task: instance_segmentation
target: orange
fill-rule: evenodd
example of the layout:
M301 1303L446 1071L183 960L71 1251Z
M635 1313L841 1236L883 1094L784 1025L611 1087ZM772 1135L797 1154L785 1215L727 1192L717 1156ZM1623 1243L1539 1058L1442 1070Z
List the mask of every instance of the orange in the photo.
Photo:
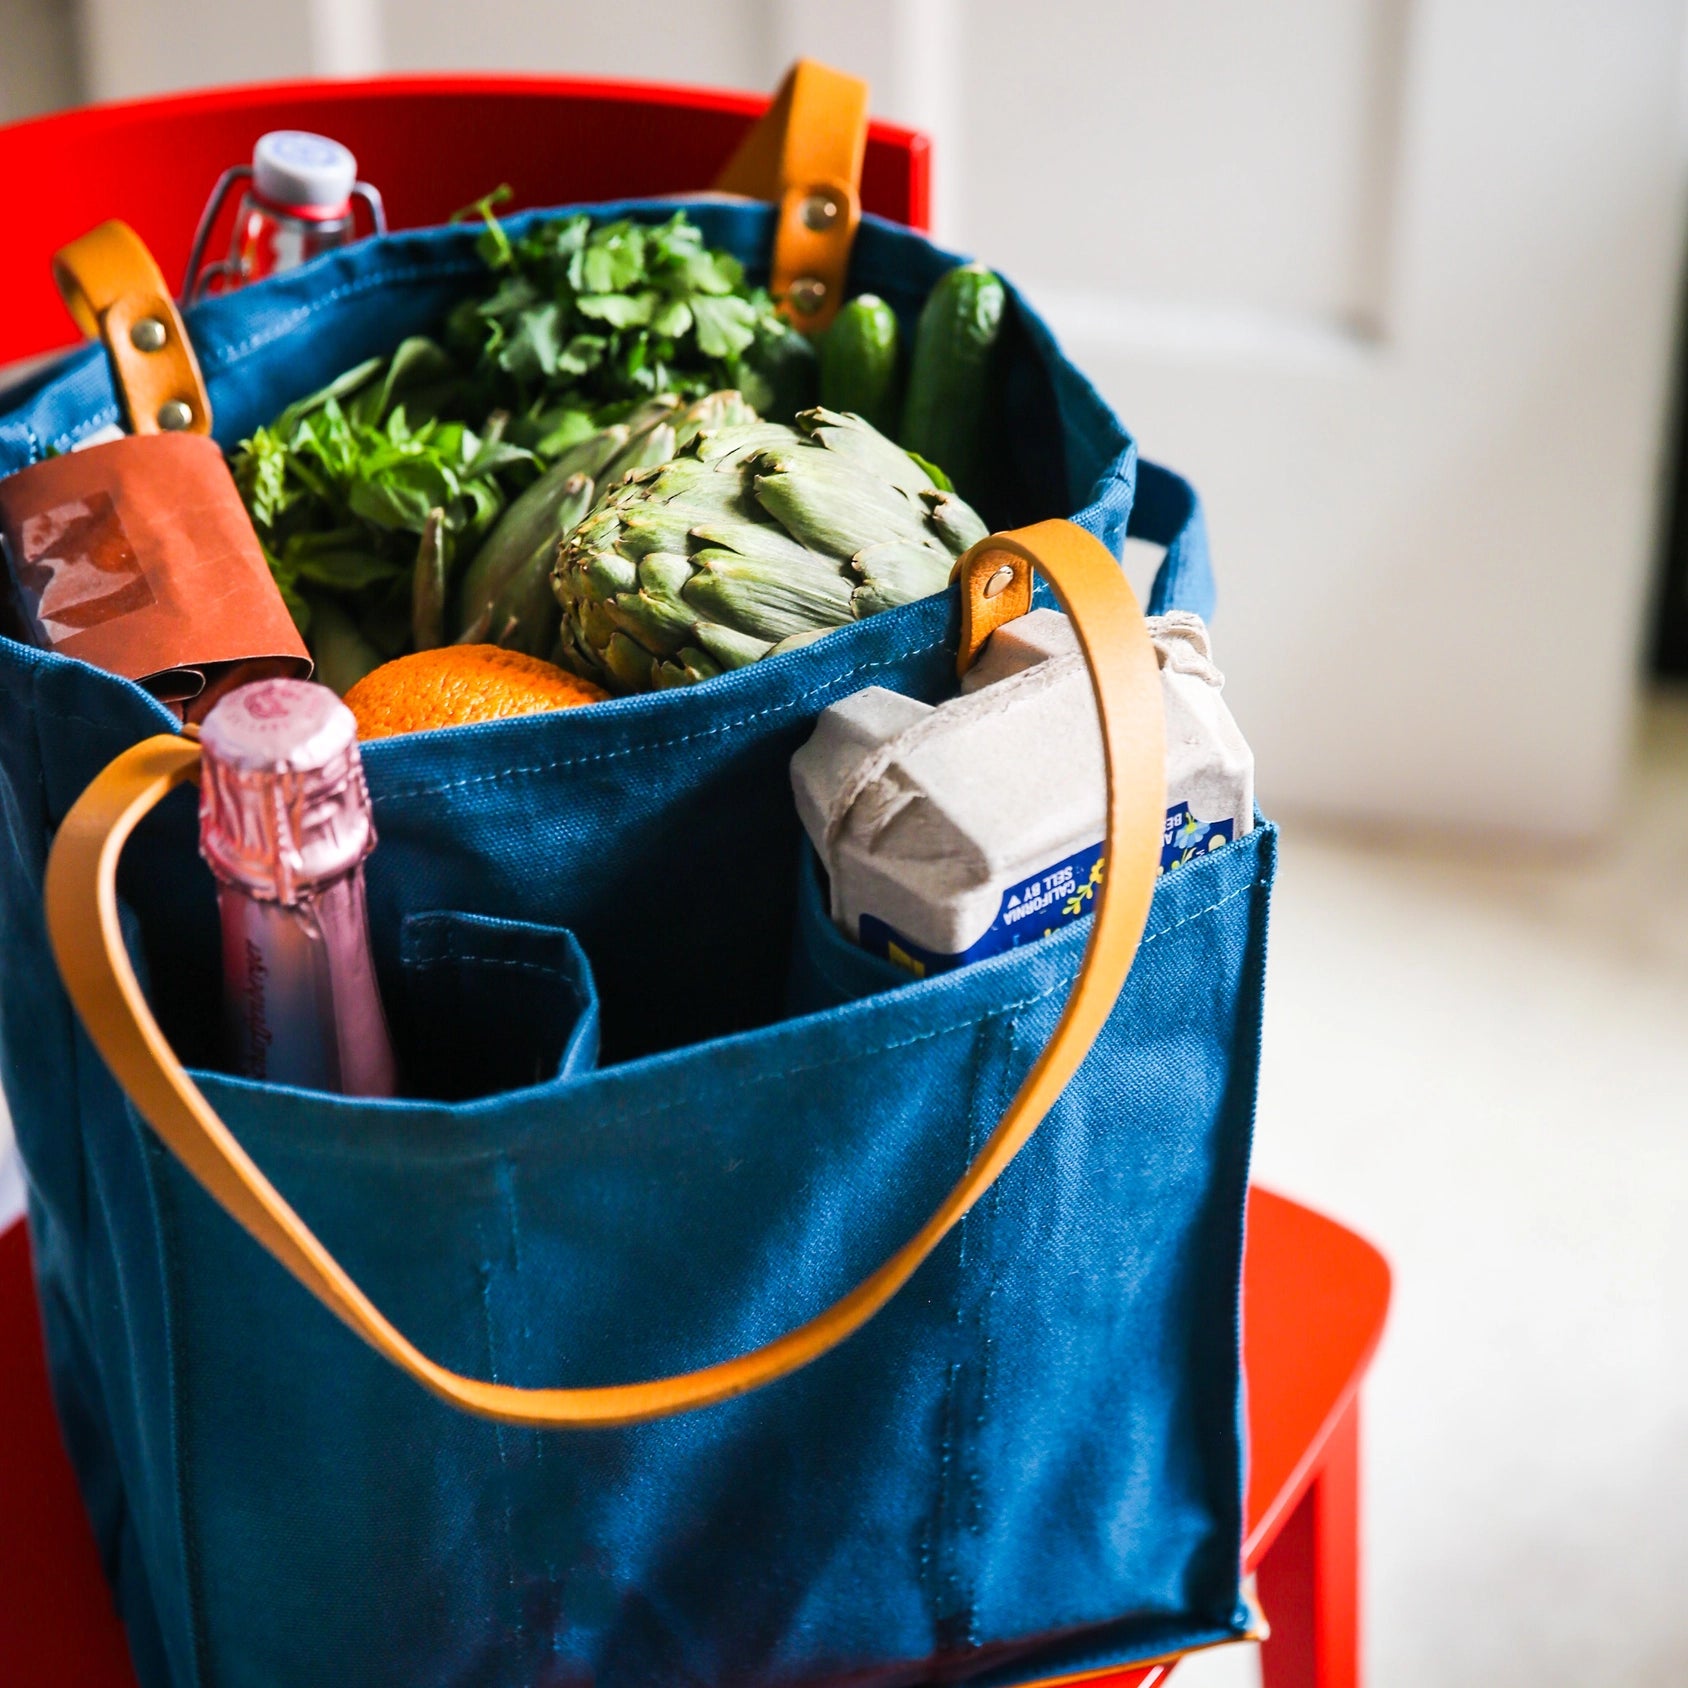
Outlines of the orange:
M485 644L445 646L400 657L370 672L351 687L343 699L356 718L360 738L369 739L581 705L609 698L607 691L548 662L511 650Z

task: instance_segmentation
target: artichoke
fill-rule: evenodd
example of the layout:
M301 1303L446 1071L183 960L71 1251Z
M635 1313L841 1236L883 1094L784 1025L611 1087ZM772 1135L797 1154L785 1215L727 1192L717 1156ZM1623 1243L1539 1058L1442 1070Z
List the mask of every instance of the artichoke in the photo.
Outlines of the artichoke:
M939 488L921 465L857 415L815 408L798 415L796 428L765 422L702 429L666 463L634 472L607 493L558 548L551 584L564 611L557 662L623 693L698 682L806 642L833 628L945 589L957 557L987 533L982 521L958 496Z
M700 430L756 420L756 414L734 391L706 395L683 409L672 395L647 402L621 421L598 430L562 452L546 472L508 506L471 561L459 590L455 638L458 643L495 643L538 656L549 655L556 640L558 611L548 581L558 542L592 506L594 490L610 487L631 471L664 461Z

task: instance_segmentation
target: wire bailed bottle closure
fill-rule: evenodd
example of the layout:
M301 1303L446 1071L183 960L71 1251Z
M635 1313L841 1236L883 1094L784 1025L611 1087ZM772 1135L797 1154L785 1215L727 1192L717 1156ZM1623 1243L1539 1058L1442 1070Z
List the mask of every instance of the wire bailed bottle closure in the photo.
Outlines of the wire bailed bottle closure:
M214 188L197 228L184 282L184 299L190 302L208 291L226 291L302 264L322 252L358 239L353 202L361 198L368 208L375 234L387 232L383 198L373 185L358 180L355 155L337 141L305 131L285 130L268 132L256 142L252 163L225 170ZM228 257L205 266L204 251L230 191L241 181L248 184L236 212Z

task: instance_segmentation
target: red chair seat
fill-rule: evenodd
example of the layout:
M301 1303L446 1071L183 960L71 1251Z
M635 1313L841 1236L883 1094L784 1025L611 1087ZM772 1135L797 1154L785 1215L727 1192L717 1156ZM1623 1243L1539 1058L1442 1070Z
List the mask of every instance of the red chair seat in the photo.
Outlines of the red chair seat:
M1353 1688L1358 1681L1357 1534L1358 1388L1382 1330L1389 1296L1388 1267L1369 1245L1330 1220L1283 1198L1256 1189L1251 1195L1245 1273L1245 1341L1251 1457L1245 1553L1274 1632L1262 1654L1267 1688ZM24 1224L0 1234L0 1556L0 1655L8 1688L134 1688L128 1655L51 1407ZM1162 1666L1089 1678L1090 1688L1148 1688L1168 1674Z

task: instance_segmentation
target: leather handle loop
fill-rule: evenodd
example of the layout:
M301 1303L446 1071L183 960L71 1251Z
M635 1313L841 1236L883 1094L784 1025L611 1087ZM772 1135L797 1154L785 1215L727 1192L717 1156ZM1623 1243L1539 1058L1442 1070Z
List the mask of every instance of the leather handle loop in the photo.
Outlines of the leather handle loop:
M883 1307L1015 1158L1081 1063L1118 997L1132 962L1152 897L1164 816L1164 729L1157 663L1138 604L1118 564L1101 543L1068 521L1051 521L982 540L959 563L963 592L971 594L1007 566L1029 585L1031 567L1043 571L1072 618L1096 694L1107 766L1107 870L1084 961L1055 1032L990 1137L944 1202L912 1238L864 1282L825 1311L758 1349L682 1375L608 1387L523 1389L459 1376L423 1354L377 1309L250 1159L183 1069L154 1020L129 963L118 922L116 870L125 842L141 818L171 790L197 776L198 745L185 737L161 736L144 741L117 758L88 787L60 827L46 870L48 930L62 979L96 1047L139 1112L220 1205L332 1312L375 1349L446 1401L489 1419L540 1427L615 1426L647 1421L722 1401L781 1378L834 1348Z
M201 371L177 307L152 256L138 235L125 223L111 219L59 250L53 258L53 276L70 314L85 335L103 340L133 434L175 431L210 434L211 409Z
M827 327L843 300L850 253L861 213L860 184L867 138L868 84L810 60L798 60L786 76L765 115L755 123L714 183L719 190L773 202L778 208L769 287L790 322L807 334Z

